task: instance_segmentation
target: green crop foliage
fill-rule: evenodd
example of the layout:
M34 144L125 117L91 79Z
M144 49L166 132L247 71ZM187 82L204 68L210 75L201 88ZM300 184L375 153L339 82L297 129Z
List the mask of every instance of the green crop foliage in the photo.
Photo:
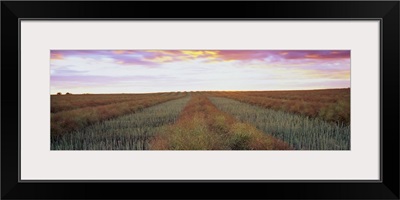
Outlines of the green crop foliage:
M53 135L51 138L51 150L143 150L148 149L148 143L155 133L163 126L167 124L174 123L182 109L183 109L190 97L189 96L179 99L173 100L146 108L139 112L96 123L85 128L62 135Z
M208 92L210 96L230 98L236 100L269 109L280 110L291 113L305 115L314 118L319 118L323 120L339 124L343 123L349 126L350 122L350 88L345 89L333 89L313 90L291 91L251 91L229 92Z
M51 113L51 136L57 136L71 132L80 130L95 123L118 117L124 115L133 113L154 105L187 96L187 94L182 94L174 93L171 95L167 95L164 93L156 93L152 94L130 94L130 100L117 103L109 103L104 105L88 106L85 104L80 104L87 106L57 112L55 113ZM110 100L117 101L120 96L123 100L122 95L116 94L99 95L81 95L76 97L76 99L70 100L74 103L83 102L89 102L97 96L100 103L104 103L108 102L107 98ZM77 95L68 95L67 97L74 97Z
M175 124L167 126L163 129L154 137L150 143L150 149L157 150L291 150L288 144L269 135L265 134L251 125L237 121L234 117L217 109L205 95L199 94L194 94L192 98L183 110L179 118Z
M274 110L253 105L226 98L218 97L210 97L211 102L219 109L236 117L239 120L251 124L264 132L272 135L290 144L294 149L303 150L350 150L350 126L345 124L332 123L316 118L311 118L307 116L285 112L280 110ZM242 142L237 145L241 145L245 140L239 135L237 140Z

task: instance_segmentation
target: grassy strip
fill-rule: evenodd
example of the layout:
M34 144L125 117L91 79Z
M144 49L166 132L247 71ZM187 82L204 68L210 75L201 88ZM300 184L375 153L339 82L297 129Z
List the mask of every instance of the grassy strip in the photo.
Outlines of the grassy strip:
M190 97L188 95L187 97L178 99L155 105L138 112L102 122L97 123L84 129L60 136L52 136L51 145L51 150L141 150L148 149L148 144L149 140L153 135L162 126L169 123L174 123L178 116Z
M247 122L262 130L267 133L270 133L288 143L296 149L311 150L350 150L350 126L329 123L322 120L305 116L269 109L267 109L230 99L217 97L210 97L211 101L221 110L231 114L241 121Z
M290 149L289 145L269 135L262 133L254 127L248 124L236 121L234 117L217 109L205 95L194 95L182 112L178 120L175 124L164 127L162 131L154 137L150 143L150 148L156 150L277 150Z
M88 107L55 113L51 113L51 135L59 135L78 130L83 128L94 123L106 120L130 113L135 112L144 108L168 101L180 98L187 95L183 93L181 94L177 93L173 95L158 95L160 96L149 95L149 97L137 100L133 100L125 102L93 107Z
M292 113L305 115L310 117L323 119L323 120L339 124L343 123L349 125L350 123L350 89L344 89L338 90L333 90L299 91L272 92L274 91L260 92L221 92L209 93L213 96L231 98L243 102L248 103L266 108L270 108L276 110L280 110Z

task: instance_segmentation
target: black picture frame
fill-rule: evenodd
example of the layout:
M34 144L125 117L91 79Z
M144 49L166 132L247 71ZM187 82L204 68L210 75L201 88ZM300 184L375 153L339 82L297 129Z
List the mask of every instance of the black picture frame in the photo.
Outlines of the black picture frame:
M393 199L399 199L399 23L399 1L271 1L263 1L243 2L239 1L199 2L177 1L173 2L105 1L1 1L1 134L1 199L170 199L194 199L213 198L236 199ZM20 60L19 27L20 19L137 19L212 20L219 19L232 20L309 19L315 20L326 19L344 20L353 19L377 19L381 20L381 142L381 181L333 181L329 182L319 181L145 181L139 182L125 181L121 182L73 181L45 182L19 182L19 158L20 106L20 83L19 68Z

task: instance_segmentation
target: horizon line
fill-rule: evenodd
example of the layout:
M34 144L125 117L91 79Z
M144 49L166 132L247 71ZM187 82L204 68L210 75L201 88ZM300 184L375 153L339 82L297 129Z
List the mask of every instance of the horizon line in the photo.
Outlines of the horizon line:
M149 92L142 92L136 93L132 92L112 93L92 93L88 92L84 93L73 93L69 92L63 93L60 92L62 95L66 95L66 93L70 93L70 95L79 95L106 94L148 94L165 93L169 93L188 92L256 92L283 91L305 91L322 90L326 90L345 89L349 89L352 87L342 87L340 88L326 88L306 89L287 89L267 90L206 90L186 91L169 91ZM50 93L50 95L57 95L58 93L59 92L55 93Z

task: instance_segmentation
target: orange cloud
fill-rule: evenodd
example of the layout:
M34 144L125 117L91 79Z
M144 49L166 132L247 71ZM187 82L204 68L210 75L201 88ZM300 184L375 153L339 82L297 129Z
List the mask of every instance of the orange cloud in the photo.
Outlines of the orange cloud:
M196 58L200 56L204 55L204 52L202 51L181 51L183 54Z
M113 50L115 51L111 51L115 54L122 54L126 52L123 50Z
M63 55L60 53L51 53L51 60L62 60L63 59Z
M304 57L306 58L320 58L320 55L318 54L309 54Z
M204 50L205 54L212 55L218 55L219 53L219 51L205 51Z

